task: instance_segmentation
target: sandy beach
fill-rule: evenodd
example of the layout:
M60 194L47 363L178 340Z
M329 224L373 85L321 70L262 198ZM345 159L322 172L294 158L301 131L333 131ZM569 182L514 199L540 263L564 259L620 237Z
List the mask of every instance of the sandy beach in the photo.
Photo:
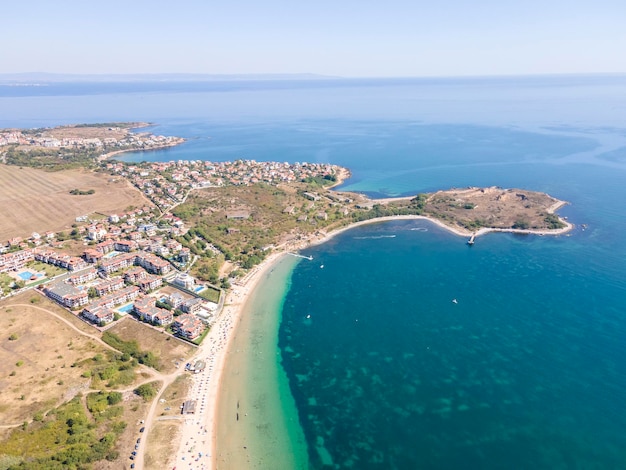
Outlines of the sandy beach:
M233 352L232 347L239 330L245 325L246 316L251 315L255 289L261 280L267 278L280 260L291 252L314 245L320 244L345 231L359 226L396 220L426 220L461 237L479 236L492 232L505 232L544 235L561 235L572 229L573 225L568 223L564 229L535 231L527 230L487 228L472 232L459 228L453 228L427 216L393 216L362 221L327 233L319 233L309 239L281 246L231 288L226 300L224 308L215 324L192 360L202 359L206 361L207 366L204 372L193 375L193 383L188 399L197 401L197 412L184 420L179 448L172 461L172 467L199 470L223 468L249 468L249 450L243 445L237 455L232 454L226 455L217 449L216 442L227 440L244 441L246 436L239 435L223 423L224 420L239 419L244 420L247 411L236 412L236 419L232 416L234 408L232 403L235 392L224 395L226 386L225 380L227 359ZM244 373L246 366L242 355L239 360L229 361L229 367L236 363L237 374ZM549 209L553 211L561 207L562 202ZM223 408L228 408L228 418L224 418ZM240 341L237 347L245 349Z
M202 359L206 361L206 370L192 376L193 383L187 399L197 401L197 411L183 422L180 446L171 467L183 468L204 469L215 468L215 442L218 428L216 420L217 405L221 379L229 346L234 337L235 326L240 322L246 299L262 277L263 273L270 269L283 253L277 253L271 255L247 277L246 281L232 286L228 294L221 314L191 361ZM188 451L193 448L193 454ZM201 452L202 457L198 457Z

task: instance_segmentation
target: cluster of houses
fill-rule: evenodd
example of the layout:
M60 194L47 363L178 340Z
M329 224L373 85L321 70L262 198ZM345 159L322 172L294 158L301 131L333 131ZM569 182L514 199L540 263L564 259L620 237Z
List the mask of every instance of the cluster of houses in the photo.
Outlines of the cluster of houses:
M102 138L96 137L87 138L75 136L69 137L60 136L56 129L48 129L35 133L12 129L0 130L0 146L15 145L30 147L67 149L74 150L102 150L149 149L165 147L181 143L183 139L176 137L159 136L146 133L133 133L126 129L112 127L101 129ZM64 128L63 133L67 134L68 129Z
M0 254L0 273L3 273L11 271L16 271L23 268L29 262L34 260L34 253L29 249L12 252Z
M83 269L90 263L98 263L109 253L115 251L128 253L134 250L145 250L141 264L145 264L162 275L171 265L161 258L176 254L181 264L188 262L190 257L189 249L183 246L173 238L165 238L185 233L184 224L179 218L169 215L162 217L162 221L167 225L167 229L160 229L157 236L157 226L149 221L153 216L150 208L145 207L120 215L114 214L102 221L73 228L79 235L91 243L99 242L91 248L86 249L82 258L65 254L57 254L52 248L63 245L63 241L56 241L59 235L53 232L46 232L43 236L34 231L29 238L13 237L4 245L0 245L0 273L20 270L30 261L37 260L72 271ZM77 222L86 221L88 217L77 217ZM114 272L116 263L112 263Z
M58 266L69 271L69 274L40 287L48 296L67 308L80 311L84 317L97 324L107 323L115 318L115 309L130 302L134 302L133 312L140 318L158 325L174 324L176 332L188 338L193 338L202 331L202 322L195 314L202 309L202 299L194 298L181 301L174 296L170 306L183 313L175 317L166 309L158 307L147 294L163 287L163 277L173 270L172 262L179 267L191 261L190 250L173 238L186 232L183 222L171 214L160 216L159 227L154 222L157 209L145 207L122 214L112 214L108 218L83 225L76 225L69 236L82 239L89 245L80 257L57 252L56 248L62 245L62 238L53 232L33 233L29 239L14 238L4 247L0 247L0 272L18 271L34 260ZM104 165L111 171L127 178L147 195L162 211L182 201L190 189L226 185L246 185L262 182L274 184L339 174L343 168L329 164L258 162L251 160L238 160L233 162L184 161L130 165L119 162L108 162ZM58 142L38 140L49 137L34 137L15 130L0 133L4 143L56 146ZM193 291L194 278L179 276L174 281L182 290ZM249 218L249 213L228 213L228 219ZM128 133L129 142L137 143L138 136ZM104 145L85 139L81 140L86 145ZM76 222L88 222L88 216L76 217ZM311 193L308 197L313 201L320 197ZM58 146L74 144L60 140ZM153 142L162 144L166 141L154 138Z
M299 181L305 179L339 174L343 169L336 165L312 163L297 163L259 162L252 160L238 160L231 162L186 161L179 160L175 162L156 162L130 166L121 162L111 162L106 164L107 169L128 178L139 189L145 194L159 207L164 210L182 201L190 189L228 185L247 185L263 182L271 184Z
M107 271L109 263L92 266L75 273L71 273L42 287L42 291L49 297L67 308L75 310L79 309L82 316L93 323L100 325L114 321L116 313L115 308L133 302L131 311L141 320L160 326L172 325L176 333L190 340L197 338L205 328L205 323L196 315L207 301L199 297L187 296L175 292L161 298L170 309L157 306L157 298L148 294L160 288L163 284L163 275L170 271L162 263L154 264L149 253L135 252L131 254L121 254L110 259L121 258L125 260L125 264L119 266L119 270L125 270L121 276L107 276L113 271ZM174 284L184 283L176 278ZM183 314L175 316L172 310ZM185 280L190 276L184 275Z
M174 323L174 330L188 339L194 339L204 330L204 323L193 314L206 302L202 299L195 297L184 299L182 295L174 293L166 297L166 302L171 308L180 310L184 314L175 318L169 309L156 307L156 299L148 294L162 287L164 282L164 276L172 271L172 265L166 260L153 253L142 250L132 251L136 246L117 240L106 240L84 251L83 258L65 257L57 254L51 250L32 249L35 260L58 265L58 260L63 260L70 274L43 286L42 291L49 297L65 307L73 310L80 309L83 317L97 324L104 324L114 320L116 307L134 302L132 310L140 319L157 325L164 326ZM195 287L195 279L183 273L174 279L172 283L190 291Z
M111 216L107 219L85 226L75 228L88 244L81 257L60 253L54 248L62 243L55 242L55 236L33 237L27 240L17 237L12 239L0 249L0 272L19 271L33 260L57 266L70 271L39 287L43 293L64 307L78 312L86 319L100 326L114 320L119 307L134 303L130 311L126 306L124 313L131 312L140 319L161 326L171 325L176 334L192 340L197 338L205 328L205 323L196 315L211 310L206 301L195 294L195 279L187 274L176 274L170 259L185 265L190 259L189 249L170 236L184 232L183 222L172 216L166 216L167 228L158 230L151 222L151 213L146 209L138 209L128 214ZM157 306L157 300L151 294L163 287L165 277L169 277L172 284L187 292L184 296L175 292L163 298L171 310Z

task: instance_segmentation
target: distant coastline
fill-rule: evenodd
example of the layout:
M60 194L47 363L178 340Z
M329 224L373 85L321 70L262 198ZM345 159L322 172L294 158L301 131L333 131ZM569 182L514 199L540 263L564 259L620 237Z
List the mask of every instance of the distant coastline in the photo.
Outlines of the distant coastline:
M24 129L10 128L0 129L0 162L14 165L41 168L54 171L71 168L91 168L107 159L123 153L156 150L176 146L187 140L180 137L169 137L139 131L143 128L154 125L146 122L104 122L106 123L63 125L51 127Z

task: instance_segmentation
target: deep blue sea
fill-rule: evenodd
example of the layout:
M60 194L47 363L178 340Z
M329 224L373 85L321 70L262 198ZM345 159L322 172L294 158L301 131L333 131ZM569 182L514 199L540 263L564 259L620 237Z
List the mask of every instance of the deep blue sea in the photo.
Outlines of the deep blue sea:
M559 211L577 226L568 236L550 237L488 234L470 248L461 239L425 221L393 222L356 228L305 252L315 259L297 264L284 300L277 352L288 377L308 446L310 468L401 469L609 469L626 468L626 113L626 76L550 76L496 78L120 84L55 84L45 87L0 87L0 127L32 127L70 123L138 120L155 123L152 132L189 138L184 145L163 151L126 155L124 160L231 159L326 162L349 166L354 176L341 188L380 196L394 196L454 187L494 185L544 191L571 203Z

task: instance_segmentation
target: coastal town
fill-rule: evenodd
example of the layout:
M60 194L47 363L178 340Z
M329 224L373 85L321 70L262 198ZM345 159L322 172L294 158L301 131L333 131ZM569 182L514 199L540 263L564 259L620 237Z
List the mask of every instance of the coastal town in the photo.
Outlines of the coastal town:
M107 123L95 125L80 125L60 126L52 128L20 129L0 129L0 162L50 169L60 169L75 166L84 166L95 167L97 162L122 152L135 151L146 151L170 147L183 143L184 139L178 137L158 135L147 132L140 132L141 128L148 127L148 123Z
M108 127L102 130L112 135L108 137L88 137L66 136L59 129L55 131L51 130L28 131L15 129L0 130L0 147L12 145L20 146L24 149L29 147L34 148L64 149L73 151L94 149L99 150L128 150L132 149L143 150L148 150L176 144L182 142L180 138L148 134L138 134L126 131L118 127Z
M130 165L120 162L107 162L105 166L106 170L129 179L133 185L143 192L160 210L164 212L185 201L190 190L228 186L247 186L259 183L265 183L274 186L281 183L293 183L309 179L326 177L328 181L336 181L338 177L344 179L348 174L347 170L336 165L311 163L299 163L259 162L252 160L238 160L230 162L217 162L184 160L169 162L145 163Z
M179 240L189 231L183 221L167 211L183 202L191 190L229 185L246 186L262 182L274 184L332 176L333 180L344 170L334 165L302 163L297 164L245 161L215 163L199 161L180 161L134 165L118 162L105 162L104 170L126 178L155 204L119 214L77 214L71 232L34 232L28 237L13 237L0 247L0 298L33 287L73 313L101 328L128 314L187 340L196 341L211 325L218 311L223 294L221 289L193 277L187 272L196 258ZM41 264L55 266L65 272L48 277ZM73 241L73 250L64 250L64 246ZM84 249L78 254L75 249L81 242ZM218 251L213 245L208 250Z
M118 447L129 451L130 468L142 468L150 458L151 468L195 463L198 468L212 468L217 457L215 428L220 379L236 325L241 322L247 299L260 279L267 277L284 253L302 257L296 250L322 241L347 228L374 220L425 218L474 242L476 236L492 231L550 234L564 233L572 227L553 213L564 203L540 192L495 188L466 188L385 200L372 200L360 194L330 190L350 176L348 169L325 163L289 163L248 161L214 162L200 160L130 163L103 158L103 153L95 152L86 168L108 181L124 182L143 202L120 211L93 211L74 214L63 230L40 230L15 234L0 244L0 308L8 312L16 305L23 309L31 304L39 313L50 309L36 306L39 302L53 303L101 338L107 337L119 352L134 342L115 336L131 326L139 329L136 337L158 334L149 344L164 351L182 343L190 349L171 360L172 371L143 370L140 385L125 391L125 399L132 403L156 377L150 408L141 408L137 428L127 429ZM103 388L101 393L116 393L113 382L99 384L89 371L83 373L86 388ZM69 191L72 198L96 198L99 194L76 180L76 188ZM170 435L165 439L156 432L167 424ZM168 449L156 466L155 461L159 448ZM31 139L27 145L43 146L44 141ZM178 383L180 377L190 378L184 387ZM11 333L8 342L18 341L19 335ZM97 356L84 358L81 363L99 360ZM181 139L159 141L162 146ZM3 134L5 141L20 136ZM181 404L172 410L170 403ZM14 140L3 145L15 146Z
M190 261L189 250L168 235L181 232L184 228L175 221L172 227L157 234L156 227L147 221L151 213L139 209L131 214L113 215L96 223L88 223L77 228L78 238L83 241L85 248L81 256L74 256L63 252L64 241L52 232L41 234L33 233L27 240L16 236L0 249L0 273L13 280L9 287L5 281L3 295L9 295L14 291L34 287L73 313L101 328L131 312L139 319L164 328L171 327L171 332L189 340L198 338L210 321L217 308L220 293L219 289L208 287L174 266L184 267ZM50 265L60 269L49 279L43 265ZM89 220L79 216L78 220Z

